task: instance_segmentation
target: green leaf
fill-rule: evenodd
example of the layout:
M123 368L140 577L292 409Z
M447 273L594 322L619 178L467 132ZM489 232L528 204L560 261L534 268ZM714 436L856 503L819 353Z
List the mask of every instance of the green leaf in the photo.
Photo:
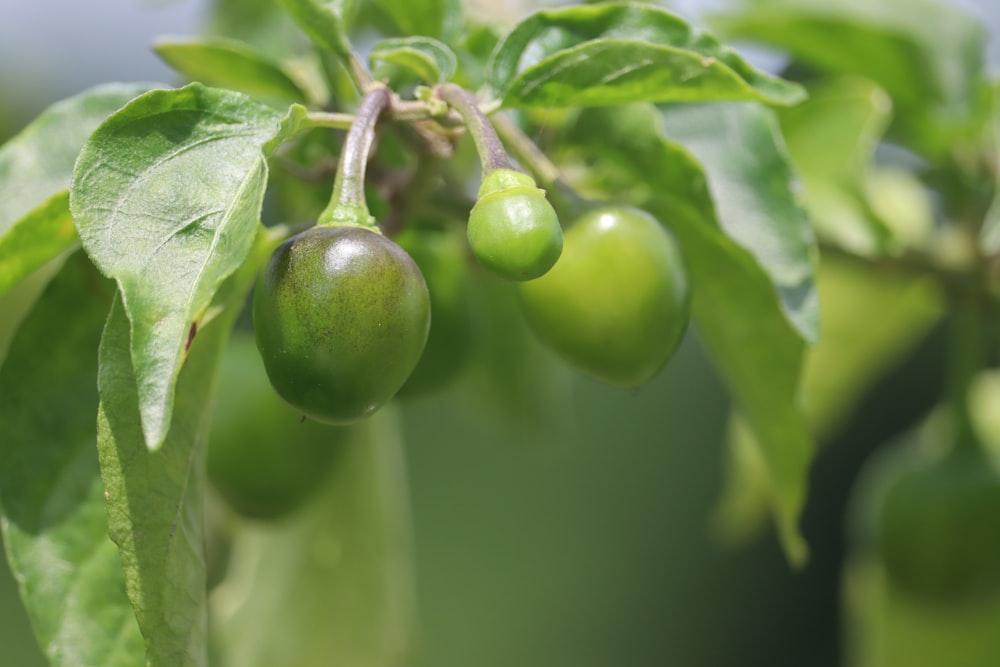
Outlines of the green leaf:
M280 63L267 57L248 44L237 40L215 37L206 37L194 39L159 39L153 46L155 53L169 65L192 80L203 84L242 92L284 109L294 103L308 103L308 96L291 75Z
M356 0L276 0L315 44L334 53L345 63L351 58L351 48L347 34L347 26L356 7Z
M736 53L718 42L714 37L693 28L679 18L650 5L609 3L540 11L521 22L498 45L489 67L489 81L505 106L595 106L639 102L735 100L756 100L779 104L793 104L804 98L801 87L755 70Z
M412 72L422 81L431 85L447 81L454 75L457 67L457 59L453 51L444 44L434 39L422 37L385 39L375 44L369 56L369 60L374 70L378 63L386 63L404 68Z
M276 111L241 94L193 84L182 89L154 91L140 97L109 118L92 136L79 156L69 202L84 248L104 274L117 279L131 327L131 349L146 442L154 450L163 442L170 424L176 378L184 359L184 348L193 326L197 327L219 284L243 262L250 249L259 218L268 174L266 155L294 126L303 108L293 107L293 114L284 118Z
M98 665L128 667L145 664L143 644L125 589L125 580L118 551L108 537L106 511L95 446L94 416L99 401L94 380L97 373L97 349L104 319L113 294L113 285L103 279L80 251L67 262L45 292L13 342L10 356L0 372L0 420L4 431L0 446L0 503L7 556L41 648L54 667Z
M378 5L396 24L402 35L413 36L427 36L450 41L457 35L462 25L461 0L374 0L374 4Z
M66 192L70 184L74 162L88 135L111 113L152 86L139 84L111 84L94 88L52 105L23 130L0 148L0 295L50 259L77 242L76 232L71 227L65 203Z
M316 499L286 521L273 524L241 522L234 541L227 579L213 592L212 607L230 664L246 667L270 667L281 664L309 667L336 665L393 665L405 662L412 649L415 630L415 611L406 477L399 421L391 409L385 409L353 429L329 479Z
M810 98L800 105L780 111L782 130L792 159L805 187L804 202L809 211L818 234L857 254L872 256L884 253L891 239L890 230L880 221L871 215L865 204L863 188L871 159L891 120L891 102L881 88L864 79L835 79L810 90Z
M209 407L214 374L232 327L256 275L277 242L269 234L260 233L249 260L219 289L212 317L200 327L192 342L187 359L178 379L177 403L164 447L154 451L147 449L140 419L140 409L129 345L131 328L120 297L115 299L100 342L98 384L101 404L98 413L98 450L108 509L109 533L120 551L125 571L128 594L144 637L150 667L204 667L207 663L207 610L203 523L205 479L202 445L209 421Z
M701 164L714 205L719 225L729 238L750 252L775 286L787 318L806 341L814 342L818 337L819 311L815 284L816 248L811 226L796 196L797 178L792 171L774 114L767 108L752 104L738 104L670 107L662 112L666 134L685 146Z
M669 122L675 131L681 129L706 161L705 172L690 152L664 137L661 115L654 108L642 105L614 110L593 109L582 112L572 136L621 171L596 175L617 198L629 194L667 225L679 238L692 284L692 316L705 345L760 444L760 454L767 471L771 503L785 551L792 563L803 563L808 549L796 526L805 501L808 469L814 449L801 403L799 385L804 349L803 333L815 325L815 303L803 309L789 308L796 303L806 306L813 298L783 302L778 289L798 283L812 287L810 242L800 213L791 202L787 169L775 144L774 123L759 108L746 105L723 108L703 107L692 111L707 116L704 125L689 117L675 116ZM713 146L703 130L711 124L717 143L728 145L728 151ZM722 166L716 161L723 157L733 164ZM756 229L757 238L749 238L749 229ZM793 312L798 312L799 326L794 325ZM762 243L770 237L773 246Z
M942 298L932 281L921 278L887 275L858 263L823 257L818 276L819 297L823 314L818 344L807 352L802 379L802 393L811 431L820 442L832 435L881 376L910 353L944 314ZM742 543L755 535L762 526L768 502L766 472L760 465L757 440L739 417L735 416L731 423L727 459L727 472L723 495L715 508L715 528L725 543ZM858 323L878 323L863 326Z
M715 21L727 35L755 40L783 49L813 68L829 73L858 75L870 79L887 91L899 109L898 120L907 125L901 130L914 143L932 153L948 149L949 139L935 136L942 127L960 123L973 111L982 73L986 33L980 22L954 5L936 0L884 0L876 3L866 0L758 0L743 3L741 10L729 10Z

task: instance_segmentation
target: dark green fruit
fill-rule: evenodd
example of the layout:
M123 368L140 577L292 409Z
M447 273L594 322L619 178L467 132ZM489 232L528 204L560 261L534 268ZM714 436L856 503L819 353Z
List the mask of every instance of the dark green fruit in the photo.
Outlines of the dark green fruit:
M564 250L557 264L544 277L518 285L522 306L528 321L538 338L569 363L609 383L624 386L636 386L649 380L665 366L682 340L689 318L688 284L680 253L672 237L658 221L642 211L626 208L608 207L585 214L566 233Z
M393 397L414 369L424 349L430 322L430 305L427 287L418 267L401 247L372 229L352 226L313 227L278 246L255 290L253 313L257 344L269 378L280 397L309 417L326 423L347 424L368 416Z
M349 429L301 419L301 415L278 397L270 385L252 336L235 334L222 358L207 450L207 470L209 479L231 506L246 517L271 519L284 516L298 508L315 493L327 476L345 441Z
M412 397L432 393L445 387L464 367L471 350L473 324L465 241L455 229L421 229L410 226L394 239L414 260L424 276L429 290L432 321L426 346L418 364L399 392L398 397Z
M941 461L904 472L889 487L877 522L878 546L890 583L928 602L961 602L997 594L1000 589L1000 476L985 457L975 452L954 452Z
M521 281L536 278L546 273L559 258L563 244L562 233L556 213L542 191L529 176L512 170L500 169L488 174L480 187L478 199L470 213L467 232L469 244L478 260L500 276L510 280Z

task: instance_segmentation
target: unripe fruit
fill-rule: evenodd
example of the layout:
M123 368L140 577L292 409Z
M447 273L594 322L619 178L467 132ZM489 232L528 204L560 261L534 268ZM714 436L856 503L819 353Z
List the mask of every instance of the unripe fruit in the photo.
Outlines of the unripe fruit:
M429 290L432 319L429 335L421 358L413 372L398 393L400 398L424 395L443 389L461 371L468 359L471 349L473 323L465 241L457 229L423 229L410 226L393 239L415 260L424 277Z
M469 243L478 260L501 277L517 281L529 280L545 274L559 258L563 243L562 233L556 213L546 198L544 191L538 188L531 176L508 169L496 169L483 180L477 201L470 213L467 230Z
M281 397L310 418L329 423L346 424L368 416L393 397L416 366L426 342L430 321L430 307L427 286L415 262L396 244L372 229L354 226L327 226L310 228L277 247L255 290L253 313L257 344L271 383Z
M889 487L878 518L878 546L889 580L900 589L927 601L948 603L963 602L997 595L1000 591L1000 477L983 455L976 452L956 452L939 462L903 472Z
M641 211L627 208L607 207L584 214L566 233L564 250L557 264L544 277L518 285L522 305L528 321L538 338L569 363L609 383L624 386L638 386L656 375L670 359L683 337L689 318L688 284L680 253L672 237L656 219Z
M207 446L206 468L209 478L231 507L243 515L253 518L273 519L289 514L310 498L326 478L349 432L348 428L332 426L301 418L301 414L280 399L270 385L252 336L236 332L223 354L218 375L215 405Z

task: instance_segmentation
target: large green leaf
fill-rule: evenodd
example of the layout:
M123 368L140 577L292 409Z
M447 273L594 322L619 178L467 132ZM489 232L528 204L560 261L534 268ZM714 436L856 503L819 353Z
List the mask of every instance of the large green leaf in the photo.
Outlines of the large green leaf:
M114 291L113 284L103 279L80 251L67 262L45 292L15 338L9 358L0 371L0 423L4 424L0 447L0 503L7 556L39 643L53 666L82 666L133 667L145 663L143 644L125 589L125 579L118 550L108 537L106 511L95 446L94 415L99 401L94 380L97 373L97 350L103 322Z
M85 249L104 274L117 280L131 327L131 351L146 442L153 450L162 444L172 417L175 381L184 359L189 332L197 326L220 283L244 261L250 249L259 218L268 174L266 155L292 128L278 112L241 94L192 84L182 89L151 91L114 114L94 132L81 153L75 171L69 204Z
M66 195L77 155L89 135L108 115L152 86L141 84L110 84L91 89L55 104L47 109L23 130L0 148L0 295L50 259L77 242L66 204Z
M757 100L780 104L793 104L804 97L801 87L755 70L736 53L719 43L714 37L691 27L679 18L653 6L641 4L611 3L539 11L518 24L499 44L490 63L489 82L506 107L527 106L601 106L643 101L662 102L670 101Z
M398 421L391 408L354 428L324 489L315 500L288 520L275 524L241 523L233 544L233 556L226 581L213 592L212 603L228 663L236 667L269 667L280 664L313 667L358 665L385 666L405 664L414 644L415 614L406 475Z
M897 120L906 125L903 134L918 147L932 154L948 148L947 126L961 124L975 106L982 72L986 33L981 23L955 5L937 0L840 0L757 0L742 3L739 10L731 10L718 17L717 24L730 36L748 38L784 49L814 68L830 73L859 75L872 80L887 91L901 110Z
M285 109L292 103L305 103L309 101L306 93L280 63L262 54L249 44L237 40L217 37L173 39L160 38L153 46L155 53L169 65L192 80L208 85L242 92Z
M665 133L689 150L699 162L705 174L719 225L728 237L750 252L775 286L787 317L805 340L813 342L817 339L819 322L818 301L815 284L816 250L812 229L796 194L799 184L791 168L774 113L757 103L671 107L663 111Z
M380 7L393 21L399 29L401 34L407 36L427 36L442 39L449 42L456 37L461 26L461 0L374 0L374 4Z
M669 123L675 131L683 127L691 129L690 139L706 162L704 169L689 151L666 138L658 110L645 106L583 112L572 134L607 164L612 163L621 173L606 170L595 176L618 197L631 193L642 205L659 217L679 238L693 287L692 314L702 339L757 438L768 477L770 496L780 535L790 560L800 564L807 554L797 524L806 496L808 468L814 451L800 399L799 381L803 362L804 334L815 334L815 305L813 297L798 299L812 290L810 241L801 213L792 202L788 170L775 143L774 124L755 107L741 105L726 109L701 108L693 111L716 121L702 124L692 118L675 116ZM780 290L798 283L809 288L787 294L791 300L783 302ZM729 149L713 146L704 131L710 123L714 129L714 140ZM755 228L760 236L751 240L742 225ZM724 157L732 165L718 165Z
M818 276L819 297L823 314L818 344L807 352L802 379L802 391L811 430L820 442L832 435L881 376L908 355L943 315L942 297L932 281L872 270L858 263L824 257ZM741 543L755 535L764 524L768 500L767 479L760 465L757 440L738 416L734 416L728 447L725 489L716 509L715 528L725 542Z
M207 665L207 635L206 565L203 550L203 505L205 478L201 448L208 422L211 389L217 363L253 280L276 243L268 234L261 233L249 259L219 290L211 318L200 327L191 344L188 358L178 378L177 403L164 447L154 451L147 449L140 419L139 401L129 348L130 326L120 297L115 299L100 343L98 385L101 403L98 413L98 450L108 509L109 532L120 551L126 575L127 591L145 640L149 667L202 667Z

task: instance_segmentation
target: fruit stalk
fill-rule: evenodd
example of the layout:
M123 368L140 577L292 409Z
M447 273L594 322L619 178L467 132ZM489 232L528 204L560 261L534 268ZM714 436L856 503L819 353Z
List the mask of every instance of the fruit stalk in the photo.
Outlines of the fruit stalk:
M330 203L317 220L317 226L334 226L342 224L354 224L375 228L375 219L369 214L364 191L365 174L368 159L375 136L375 128L380 114L390 105L391 93L383 84L374 85L365 93L342 148Z
M456 110L462 117L475 143L481 161L483 178L499 169L514 170L514 167L495 129L477 105L471 93L455 84L442 84L436 88L436 94Z

